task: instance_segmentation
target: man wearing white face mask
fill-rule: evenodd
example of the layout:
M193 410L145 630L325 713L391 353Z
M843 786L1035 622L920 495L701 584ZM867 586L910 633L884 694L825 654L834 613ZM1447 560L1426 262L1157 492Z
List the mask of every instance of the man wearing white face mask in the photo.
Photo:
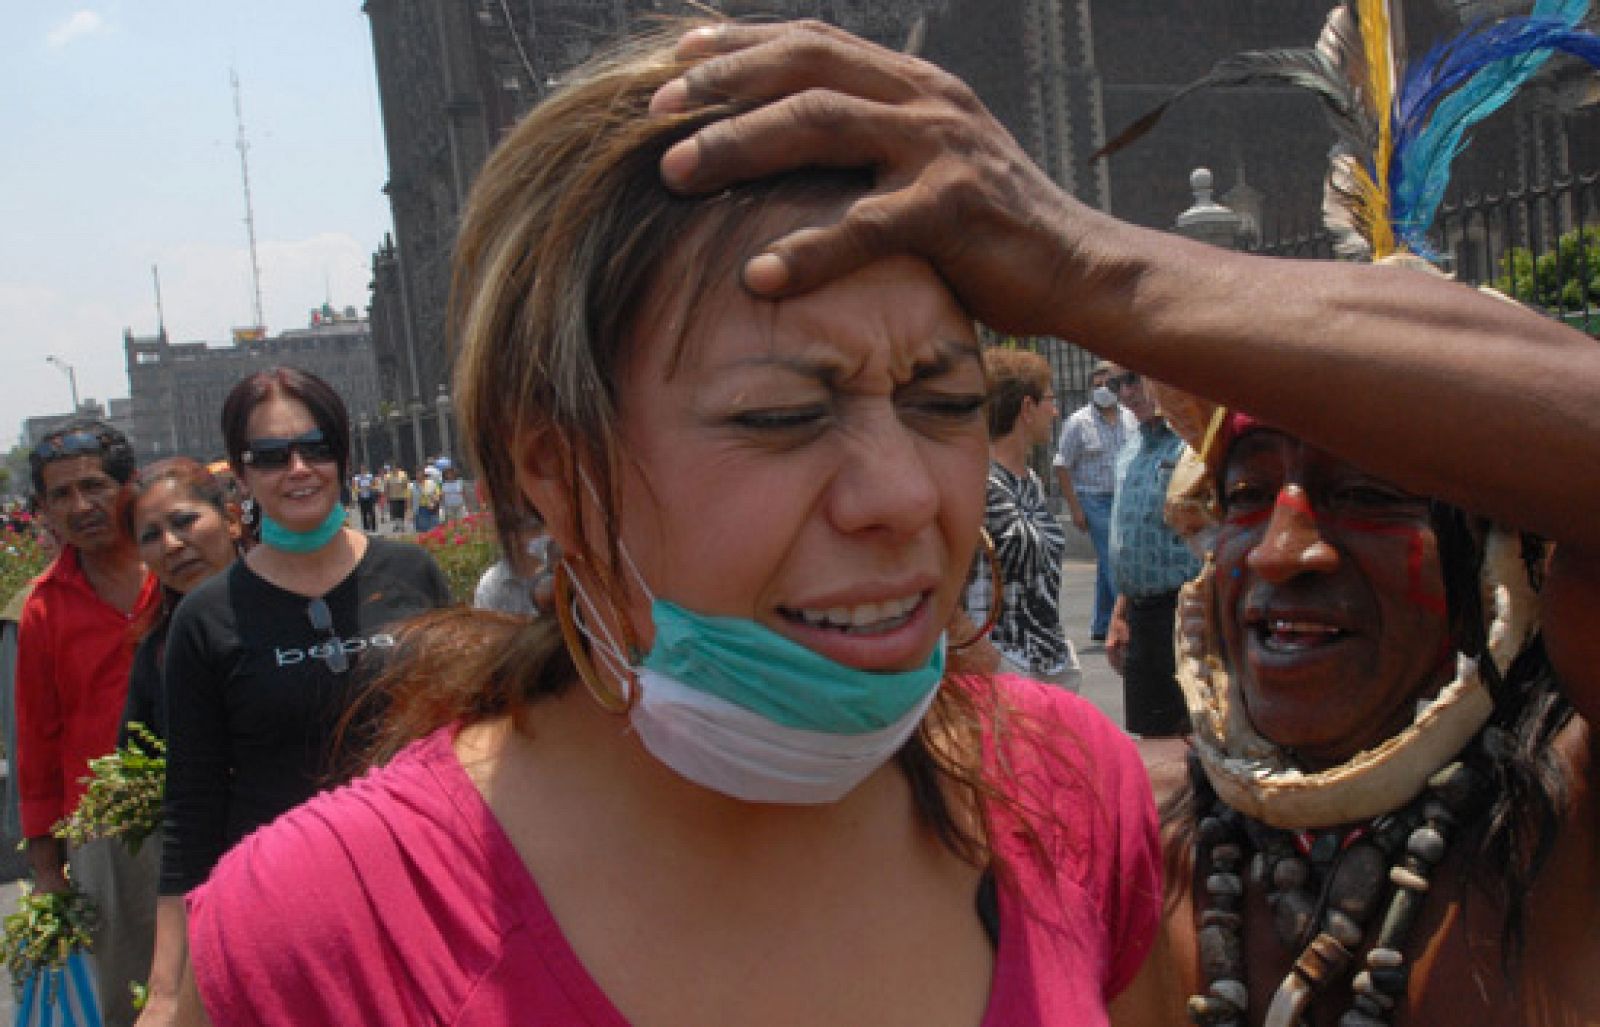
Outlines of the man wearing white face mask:
M1109 569L1108 533L1116 480L1115 471L1116 457L1138 426L1135 417L1119 404L1116 394L1107 387L1107 380L1123 370L1107 360L1096 363L1091 374L1091 403L1074 412L1063 425L1053 465L1074 526L1089 535L1097 556L1096 588L1090 635L1094 641L1105 641L1116 597Z

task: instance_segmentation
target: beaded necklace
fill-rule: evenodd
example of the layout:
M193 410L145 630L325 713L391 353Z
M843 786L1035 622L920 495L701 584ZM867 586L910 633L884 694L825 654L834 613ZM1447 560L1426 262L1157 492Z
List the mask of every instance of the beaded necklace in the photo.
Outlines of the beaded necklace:
M1274 995L1263 1022L1268 1027L1297 1027L1317 994L1349 971L1380 905L1385 911L1363 968L1351 978L1352 1004L1339 1021L1340 1027L1383 1027L1406 992L1409 974L1403 952L1430 887L1430 875L1444 859L1452 832L1480 809L1489 778L1474 765L1502 730L1489 726L1464 755L1429 777L1425 791L1405 806L1350 829L1291 831L1271 827L1242 815L1218 800L1198 824L1196 892L1204 898L1197 941L1207 992L1190 997L1187 1011L1192 1022L1209 1027L1244 1027L1249 1003L1243 937L1246 854L1250 854L1249 883L1270 888L1267 900L1278 939L1299 956Z

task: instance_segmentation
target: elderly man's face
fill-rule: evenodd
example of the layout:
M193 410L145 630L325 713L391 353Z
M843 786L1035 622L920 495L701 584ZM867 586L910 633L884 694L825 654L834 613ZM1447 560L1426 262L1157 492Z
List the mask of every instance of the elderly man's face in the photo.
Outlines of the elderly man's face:
M1240 687L1252 723L1267 738L1292 750L1308 770L1335 765L1393 735L1413 720L1415 700L1431 695L1449 676L1451 661L1442 571L1428 503L1280 432L1257 429L1236 442L1229 454L1221 486L1225 516L1216 544L1217 604L1225 661Z

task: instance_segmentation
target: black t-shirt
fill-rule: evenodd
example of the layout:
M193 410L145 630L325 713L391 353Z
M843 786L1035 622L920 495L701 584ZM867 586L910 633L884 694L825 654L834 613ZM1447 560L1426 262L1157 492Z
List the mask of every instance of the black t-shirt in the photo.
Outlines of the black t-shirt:
M163 617L153 630L141 641L135 651L130 672L128 692L118 743L119 747L127 745L129 740L128 724L135 722L141 723L159 738L165 740L167 733L165 694L162 685L162 659L171 618Z
M164 812L165 830L161 893L179 895L203 883L222 854L244 836L312 796L327 783L339 756L331 751L336 726L384 651L393 646L396 623L451 602L447 581L428 553L416 546L372 538L363 557L349 576L325 595L334 632L317 631L312 624L307 597L281 589L257 575L242 560L195 588L176 609L167 641L164 677L168 727L168 774ZM345 651L350 667L336 674L328 662L336 643Z

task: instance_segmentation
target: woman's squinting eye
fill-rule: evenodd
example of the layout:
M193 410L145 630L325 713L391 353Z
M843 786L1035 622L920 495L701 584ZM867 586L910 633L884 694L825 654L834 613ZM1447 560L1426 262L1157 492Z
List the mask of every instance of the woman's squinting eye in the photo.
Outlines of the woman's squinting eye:
M920 392L900 399L898 404L916 414L956 422L963 422L975 418L984 411L988 401L985 393L947 392Z
M826 404L809 404L801 406L766 408L745 410L734 413L729 420L737 427L755 432L792 432L813 429L830 415L832 409Z

